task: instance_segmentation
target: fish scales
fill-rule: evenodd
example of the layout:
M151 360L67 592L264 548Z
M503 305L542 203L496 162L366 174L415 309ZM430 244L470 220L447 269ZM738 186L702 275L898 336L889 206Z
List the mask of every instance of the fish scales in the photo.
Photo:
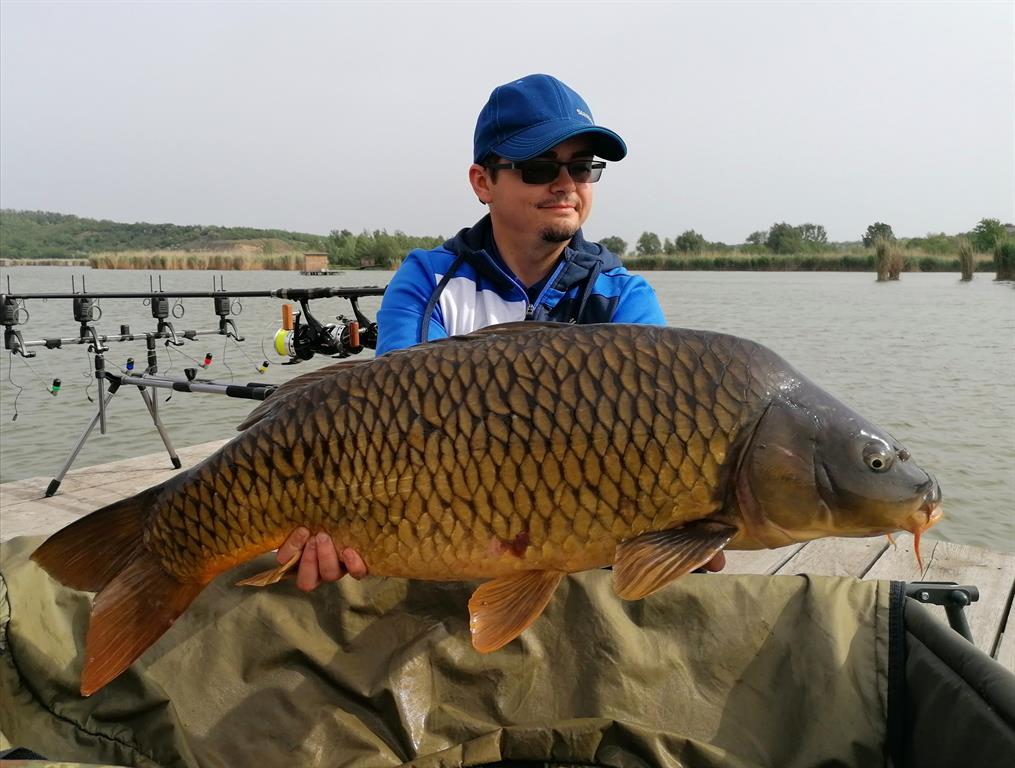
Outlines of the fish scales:
M564 334L540 332L436 344L391 355L366 365L348 367L300 392L199 467L170 481L156 503L150 524L162 532L152 542L166 567L181 579L201 578L236 559L235 540L243 541L245 551L280 542L297 524L326 529L339 541L360 551L374 574L422 578L477 578L541 566L575 570L609 563L620 531L631 537L658 525L676 525L689 513L704 517L722 506L721 486L729 447L757 416L758 405L777 383L765 368L760 376L749 368L756 346L744 340L685 330L675 344L660 344L652 337L668 329L631 328L627 333L588 326ZM248 529L236 532L236 513L208 526L208 493L217 497L215 507L241 511ZM184 537L179 536L180 503L186 520L196 517L204 523ZM422 530L437 561L418 549ZM236 478L222 499L225 477ZM322 484L322 475L342 481Z

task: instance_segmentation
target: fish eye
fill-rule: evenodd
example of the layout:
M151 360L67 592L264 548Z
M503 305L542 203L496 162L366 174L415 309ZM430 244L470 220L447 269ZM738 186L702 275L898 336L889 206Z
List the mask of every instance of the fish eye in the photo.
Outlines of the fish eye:
M863 459L869 468L876 472L883 472L890 468L893 462L893 453L884 443L878 442L869 442L864 448L862 453Z

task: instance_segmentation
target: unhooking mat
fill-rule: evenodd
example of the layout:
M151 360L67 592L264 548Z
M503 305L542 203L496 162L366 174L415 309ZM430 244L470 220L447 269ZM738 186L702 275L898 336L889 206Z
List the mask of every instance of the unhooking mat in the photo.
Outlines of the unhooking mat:
M493 654L479 655L470 645L467 602L474 585L375 578L326 585L307 595L288 582L263 589L236 587L233 582L269 566L266 556L217 578L164 636L114 682L87 699L77 694L91 595L62 587L27 558L42 538L8 541L0 549L0 727L9 742L57 760L144 766L476 766L511 760L600 766L793 767L886 765L887 749L890 583L823 577L692 574L643 601L626 602L613 595L610 571L592 571L564 579L543 616L515 642Z

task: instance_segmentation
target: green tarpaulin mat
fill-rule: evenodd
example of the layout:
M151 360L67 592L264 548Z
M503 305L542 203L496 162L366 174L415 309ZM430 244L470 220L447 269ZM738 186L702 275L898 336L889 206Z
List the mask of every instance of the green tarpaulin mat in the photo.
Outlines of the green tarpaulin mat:
M841 578L691 574L643 601L626 602L613 595L610 571L595 571L566 577L541 618L516 641L494 654L480 655L469 644L467 601L475 585L374 578L345 580L304 595L289 581L262 590L235 586L235 581L270 566L271 557L260 558L215 580L170 630L120 677L88 699L77 691L91 595L62 587L27 558L42 538L12 540L0 549L0 727L8 743L29 748L53 760L135 766L482 766L504 761L603 766L802 767L887 765L889 749L889 669L892 584Z

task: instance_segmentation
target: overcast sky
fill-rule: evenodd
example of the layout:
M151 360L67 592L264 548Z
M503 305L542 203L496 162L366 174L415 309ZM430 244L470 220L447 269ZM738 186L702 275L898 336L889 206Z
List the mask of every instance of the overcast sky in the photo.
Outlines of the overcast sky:
M0 6L0 206L118 220L279 228L325 234L333 229L373 229L448 236L484 215L466 182L476 116L494 86L533 72L553 73L584 95L597 121L623 135L629 158L606 169L585 232L593 238L616 234L632 243L644 229L671 237L691 227L709 239L737 243L778 221L824 224L831 240L856 240L874 220L890 223L898 236L967 231L985 216L1015 221L1015 3L433 3L166 3L2 2Z

